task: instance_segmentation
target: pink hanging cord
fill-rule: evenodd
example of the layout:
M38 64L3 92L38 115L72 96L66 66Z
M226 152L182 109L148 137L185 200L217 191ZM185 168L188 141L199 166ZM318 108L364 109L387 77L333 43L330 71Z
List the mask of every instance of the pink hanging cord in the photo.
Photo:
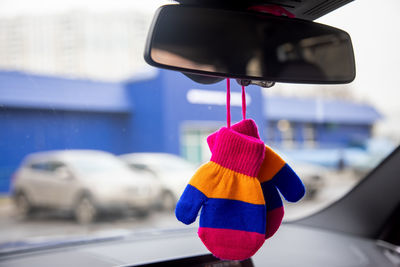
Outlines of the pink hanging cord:
M227 93L226 97L227 107L227 127L230 128L231 126L231 121L230 104L230 80L231 79L227 78Z
M246 118L246 99L245 86L242 86L242 115L244 121Z
M227 88L226 103L227 113L227 127L230 128L231 126L231 120L230 101L230 80L231 79L227 78ZM242 86L242 115L244 121L246 118L246 97L245 86Z

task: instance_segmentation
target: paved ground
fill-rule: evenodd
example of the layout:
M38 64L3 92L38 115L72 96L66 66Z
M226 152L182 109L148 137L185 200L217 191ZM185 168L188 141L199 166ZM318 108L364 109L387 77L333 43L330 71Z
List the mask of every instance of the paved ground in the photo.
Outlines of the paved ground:
M90 225L80 225L75 222L72 217L57 213L47 214L49 213L40 214L28 220L23 220L18 218L15 213L11 201L6 198L0 198L0 244L7 242L12 242L26 239L35 240L45 239L50 237L55 238L66 235L70 237L109 232L110 231L123 233L127 231L152 228L176 228L184 226L176 220L172 212L153 212L148 217L128 216L117 216L101 218L100 220ZM325 207L351 189L358 180L351 176L341 175L340 180L336 177L329 179L323 190L322 189L314 200L303 200L299 203L293 204L285 203L286 214L284 219L291 220L305 216Z
M11 202L8 203L0 208L0 243L11 242L27 239L32 240L42 239L48 237L55 238L67 235L71 237L76 236L88 235L98 233L102 233L110 231L117 232L121 232L141 229L156 228L176 228L180 226L172 213L154 211L147 217L131 215L123 215L103 216L97 221L89 225L80 225L70 215L56 212L43 212L35 215L31 218L27 219L22 219L17 216L14 211Z

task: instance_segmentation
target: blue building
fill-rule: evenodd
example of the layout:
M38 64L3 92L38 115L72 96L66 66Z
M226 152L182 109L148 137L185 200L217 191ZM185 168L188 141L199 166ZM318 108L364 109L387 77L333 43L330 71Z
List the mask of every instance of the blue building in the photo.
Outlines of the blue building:
M308 99L272 96L264 98L264 116L266 120L266 139L269 144L285 149L293 149L316 148L320 149L339 148L343 148L351 146L360 146L371 137L373 124L382 117L372 106L341 100Z
M38 151L61 149L96 149L118 154L134 152L165 152L180 155L195 163L203 162L209 159L210 154L206 142L206 137L220 127L226 125L226 83L222 82L212 85L197 84L178 72L162 70L156 70L138 75L127 81L116 83L100 82L34 75L17 72L0 72L0 194L9 192L12 175L26 155ZM380 116L373 107L350 102L276 97L264 97L259 87L249 86L246 91L247 95L247 116L254 119L259 127L260 134L269 144L277 147L298 149L313 148L345 147L351 144L364 141L370 137L373 124ZM231 108L233 122L241 120L241 88L232 81Z
M162 70L153 73L153 75L145 74L120 83L109 83L41 76L17 72L0 72L0 192L5 193L9 192L12 174L27 154L39 151L61 149L97 149L119 154L134 152L165 152L179 154L194 162L204 161L210 156L205 141L206 136L220 127L226 124L225 82L212 85L201 85L193 82L180 73ZM262 107L262 97L260 88L251 86L247 90L247 114L258 123L261 136L263 136L264 122ZM241 120L241 102L240 87L232 81L232 121Z

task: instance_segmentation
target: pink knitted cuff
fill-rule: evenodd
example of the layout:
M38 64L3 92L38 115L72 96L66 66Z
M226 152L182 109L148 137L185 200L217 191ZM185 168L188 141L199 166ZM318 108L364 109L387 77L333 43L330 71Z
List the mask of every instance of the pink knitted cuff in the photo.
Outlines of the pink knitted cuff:
M249 136L259 139L260 139L258 129L254 120L250 119L245 119L231 126L232 127L230 128L239 133ZM207 137L207 143L211 150L214 146L214 144L217 132L215 132Z
M240 173L256 178L264 158L265 146L262 141L253 137L247 136L239 133L230 128L230 129L223 127L217 133L211 159L214 162L224 167L234 171Z

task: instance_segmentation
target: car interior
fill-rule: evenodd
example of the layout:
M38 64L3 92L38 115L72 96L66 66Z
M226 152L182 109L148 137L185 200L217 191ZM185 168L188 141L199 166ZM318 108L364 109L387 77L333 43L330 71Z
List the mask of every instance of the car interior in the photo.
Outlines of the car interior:
M3 248L0 252L0 266L184 266L366 266L400 266L400 178L400 147L398 147L342 197L321 210L303 218L284 222L276 235L267 241L254 256L243 261L217 259L212 255L197 237L198 223L175 229L138 230L128 233L95 235L83 238L75 237L64 241L28 242L19 250ZM272 88L277 83L318 84L347 84L357 78L355 65L358 56L353 51L351 36L344 30L314 22L321 17L346 5L353 0L245 0L237 1L215 0L178 0L159 8L154 15L153 21L148 31L146 45L143 51L144 59L151 66L180 72L196 83L213 85L229 77L241 85L253 85Z

